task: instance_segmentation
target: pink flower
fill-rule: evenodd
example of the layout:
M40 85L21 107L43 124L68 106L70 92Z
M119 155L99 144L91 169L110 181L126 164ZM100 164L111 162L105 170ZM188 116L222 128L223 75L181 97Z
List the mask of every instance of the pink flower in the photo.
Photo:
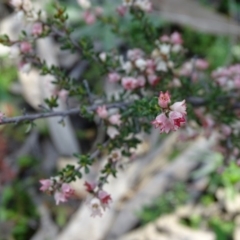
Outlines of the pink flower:
M103 119L106 119L108 116L108 112L105 105L101 106L99 106L96 111L99 117Z
M89 205L91 212L91 216L93 217L100 216L101 218L102 214L102 207L101 202L98 198L94 197L90 202Z
M23 3L22 4L22 0L11 0L10 3L14 8L20 9Z
M169 103L171 102L170 95L167 90L166 94L165 92L164 94L161 90L158 100L158 103L161 108L167 108Z
M119 15L119 16L123 17L125 14L127 10L127 8L126 7L121 5L122 6L118 6L116 9L116 10Z
M154 85L158 84L159 80L160 82L160 77L159 77L154 74L153 75L149 75L148 77L148 81L151 86L156 86Z
M37 36L41 35L43 32L43 27L42 23L34 23L32 30L32 35Z
M84 12L83 17L83 18L86 23L86 24L90 25L94 24L96 20L96 16L90 11L89 12L88 10Z
M136 61L138 59L143 57L144 53L141 49L135 48L136 49L131 49L127 51L127 55L128 59L132 61Z
M173 123L172 123L166 115L165 113L160 113L162 114L158 115L154 121L152 121L152 125L153 124L155 128L159 128L161 133L163 132L168 133L172 130L174 129Z
M221 131L225 137L229 137L227 136L231 135L232 131L232 128L229 126L225 124L222 124L221 127Z
M109 117L109 122L114 125L120 126L122 122L120 118L121 118L121 115L119 114L115 114Z
M238 89L240 89L240 76L239 76L235 78L234 78L233 82L235 87Z
M123 79L122 77L122 82L121 82L124 89L127 90L133 90L137 88L138 88L138 83L137 79L136 79L132 77L124 77Z
M20 51L23 53L28 53L32 51L32 46L29 42L25 41L23 42L21 42L20 45Z
M138 76L137 79L139 88L140 87L144 87L146 82L146 80L144 76Z
M171 34L170 39L170 40L172 44L177 44L181 45L183 42L181 34L179 32L175 32Z
M60 202L66 202L68 199L69 198L73 196L74 192L74 191L69 184L65 183L63 183L59 191L58 189L54 194L54 196L56 203L57 206Z
M66 199L65 194L59 191L56 191L54 194L54 198L57 206L58 205L59 205L60 202L66 202L67 201L67 197Z
M114 83L114 82L118 82L120 80L121 76L116 72L113 72L108 74L108 78L109 82Z
M101 189L98 193L98 197L101 202L102 206L104 210L109 207L109 204L112 200L110 195L106 192L102 190Z
M163 35L160 37L160 41L163 42L169 42L170 40L169 36L165 35Z
M93 192L95 188L97 185L96 183L92 183L85 181L84 186L86 187L86 191L89 192Z
M208 68L209 66L209 64L206 60L202 59L196 59L195 64L196 68L198 68L200 70L204 70Z
M175 112L178 112L184 115L185 115L187 114L186 109L186 105L185 100L184 100L180 102L176 102L170 106L170 109Z
M155 70L156 66L154 60L150 59L147 59L146 62L146 73L149 75L154 75Z
M59 98L63 99L61 100L66 100L69 94L69 93L70 92L65 89L61 89L57 94L58 94Z
M103 15L103 8L98 6L98 8L97 6L94 10L97 17L99 17Z
M169 118L172 122L173 123L173 127L172 130L176 130L183 126L186 122L185 115L184 115L179 112L177 112L171 111L169 114Z
M40 182L42 186L40 187L40 191L46 191L50 190L51 186L52 188L53 182L53 181L49 179L42 179L38 182Z

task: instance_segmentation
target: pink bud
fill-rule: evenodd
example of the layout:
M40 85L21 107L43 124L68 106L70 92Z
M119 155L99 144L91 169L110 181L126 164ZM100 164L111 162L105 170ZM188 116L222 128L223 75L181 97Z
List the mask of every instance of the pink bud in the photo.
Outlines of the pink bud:
M169 42L170 40L169 36L165 35L163 35L160 37L160 41L163 42Z
M116 9L116 10L119 15L119 16L123 17L125 14L127 10L127 8L126 7L121 5L122 6L118 6Z
M183 44L183 42L181 34L179 32L175 32L171 34L170 39L170 40L172 44L181 44L179 45Z
M41 35L43 32L43 27L42 23L34 23L32 30L32 35L37 36Z
M209 66L209 64L206 60L202 59L196 59L195 64L196 68L198 68L200 70L206 70Z
M170 93L169 95L168 91L165 93L164 94L161 90L158 100L158 103L161 108L167 108L169 103L171 102Z
M95 13L97 17L101 17L99 16L103 15L103 8L101 7L97 7L93 10L95 10Z
M118 82L120 80L121 76L116 72L113 72L108 74L108 78L109 82L114 83L114 82Z
M108 116L108 112L105 105L101 106L99 106L96 111L99 117L103 119L107 118Z
M86 23L86 24L91 25L95 23L96 19L95 15L90 11L89 12L88 10L84 12L83 16L84 20Z
M21 42L20 45L20 51L23 53L28 53L32 51L32 45L28 42L24 41L26 42Z

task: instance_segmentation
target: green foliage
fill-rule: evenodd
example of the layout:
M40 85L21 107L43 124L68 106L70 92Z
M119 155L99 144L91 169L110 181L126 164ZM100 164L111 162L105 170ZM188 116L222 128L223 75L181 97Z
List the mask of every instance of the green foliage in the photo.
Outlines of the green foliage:
M210 62L211 66L210 65L211 69L214 69L225 64L228 58L230 50L230 43L228 38L219 36L218 37L208 34L206 34L194 31L188 28L184 28L183 31L183 36L185 44L185 46L189 49L189 53L192 54L202 57L206 57L206 59Z
M35 228L37 228L36 222L38 219L38 214L34 204L30 196L26 190L27 188L24 183L18 182L13 183L12 187L5 187L2 193L1 199L0 214L0 222L12 222L14 226L12 230L12 236L17 240L23 240L30 239L30 236L35 232ZM30 223L35 222L35 226Z
M214 217L210 219L209 224L210 228L215 232L216 240L220 240L233 239L232 237L235 225L233 221L225 221L217 217Z
M0 78L0 99L1 101L10 99L10 95L8 92L9 88L13 81L17 79L17 72L16 68L9 64L4 57L1 57L0 60L0 67L1 71Z
M151 205L147 206L145 206L141 212L137 213L142 225L144 225L150 222L155 220L159 217L165 214L171 213L179 206L185 203L188 199L188 195L186 191L186 187L181 183L177 183L173 188L156 199Z

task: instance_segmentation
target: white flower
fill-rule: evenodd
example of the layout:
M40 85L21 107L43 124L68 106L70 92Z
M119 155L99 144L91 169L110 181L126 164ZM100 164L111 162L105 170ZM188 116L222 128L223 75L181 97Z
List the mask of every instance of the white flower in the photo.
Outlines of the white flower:
M92 217L99 216L101 217L102 215L102 208L101 201L97 198L95 197L90 201L89 206L91 211L91 215Z
M161 60L157 62L156 69L157 71L161 71L166 72L167 70L167 64L163 61Z
M109 126L107 129L107 133L110 138L113 139L118 135L119 135L119 131L114 127L113 126Z
M26 63L24 64L20 67L20 71L27 74L30 72L31 68L31 64L30 63Z
M136 67L142 71L144 71L146 67L146 61L144 59L140 58L136 60L135 63Z
M77 0L78 4L84 9L89 9L91 6L91 2L88 0Z
M30 12L32 9L33 8L32 3L30 0L22 0L22 7L26 12Z
M184 100L180 102L176 102L170 106L170 109L175 112L178 112L184 115L185 115L187 114L186 109L186 104L185 100Z
M43 22L46 22L47 18L47 15L45 11L41 10L40 14L39 15L39 20Z
M123 0L123 6L129 6L127 7L132 6L133 2L133 0Z
M116 149L112 151L110 155L111 160L114 162L119 161L122 157L121 151L118 149Z
M102 62L105 62L107 58L107 54L104 52L103 52L99 54L99 57Z
M132 63L130 61L126 61L128 62L123 63L122 68L126 73L130 73L133 68Z
M16 19L17 21L22 22L24 19L24 15L25 15L23 11L18 11L16 15Z
M13 45L13 47L12 45L10 49L10 53L9 57L14 59L20 56L20 49L17 45Z
M165 55L169 55L170 51L170 47L172 47L168 44L163 44L161 45L160 46L160 52Z

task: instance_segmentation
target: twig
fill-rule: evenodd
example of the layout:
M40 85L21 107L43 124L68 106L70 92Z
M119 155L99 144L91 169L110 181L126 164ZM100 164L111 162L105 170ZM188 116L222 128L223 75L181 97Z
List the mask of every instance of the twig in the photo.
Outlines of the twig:
M0 125L8 124L13 123L18 123L26 121L33 121L37 119L54 117L61 116L61 117L65 117L69 115L81 114L81 109L79 108L72 108L72 109L61 111L54 111L41 113L33 114L26 114L28 115L14 117L8 118L2 117L4 118L0 121ZM105 104L107 109L112 108L119 108L130 105L132 103L119 102L115 102L117 103L113 103ZM90 112L94 111L100 106L104 104L97 104L92 106L86 107L86 109L89 113Z

